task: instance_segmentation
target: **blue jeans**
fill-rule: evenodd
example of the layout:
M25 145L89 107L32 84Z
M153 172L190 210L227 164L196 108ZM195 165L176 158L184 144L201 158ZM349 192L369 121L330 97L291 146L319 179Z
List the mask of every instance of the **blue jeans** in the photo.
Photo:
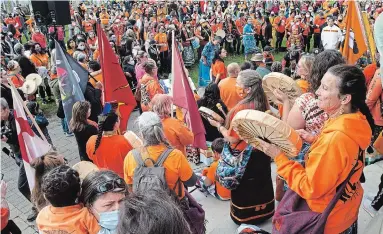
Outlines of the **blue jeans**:
M66 118L62 118L61 121L61 123L64 133L70 133L70 132L67 122Z

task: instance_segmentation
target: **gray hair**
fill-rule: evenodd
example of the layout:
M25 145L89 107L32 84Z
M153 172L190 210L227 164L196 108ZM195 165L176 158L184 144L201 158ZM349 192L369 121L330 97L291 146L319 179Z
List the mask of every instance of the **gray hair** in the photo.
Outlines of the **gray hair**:
M9 109L9 107L8 103L5 98L0 98L1 108L2 110L7 109Z
M77 61L82 62L86 59L86 55L82 53L79 53L77 57Z
M144 142L144 145L148 146L157 145L163 143L167 145L168 145L168 143L164 134L163 129L162 123L160 118L156 113L152 112L145 112L137 119L139 130Z
M14 50L17 55L22 55L22 51L24 47L21 43L18 43L14 45Z

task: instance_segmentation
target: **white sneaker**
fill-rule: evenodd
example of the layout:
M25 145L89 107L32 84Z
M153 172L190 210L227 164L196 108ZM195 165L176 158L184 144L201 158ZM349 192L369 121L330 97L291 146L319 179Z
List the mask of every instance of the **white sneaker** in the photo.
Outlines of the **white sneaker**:
M364 210L373 218L377 213L378 211L374 209L371 205L371 203L372 201L368 199L363 199L362 205Z

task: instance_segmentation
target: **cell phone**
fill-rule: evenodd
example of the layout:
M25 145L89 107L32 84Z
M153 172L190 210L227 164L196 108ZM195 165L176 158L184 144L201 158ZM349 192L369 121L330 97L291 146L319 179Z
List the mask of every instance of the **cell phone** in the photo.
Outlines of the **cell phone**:
M4 175L5 174L1 173L1 180L3 180Z

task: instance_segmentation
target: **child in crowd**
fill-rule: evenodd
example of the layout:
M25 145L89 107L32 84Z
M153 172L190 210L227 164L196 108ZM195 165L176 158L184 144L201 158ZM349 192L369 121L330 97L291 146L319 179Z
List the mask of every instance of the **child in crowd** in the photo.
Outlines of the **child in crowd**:
M80 193L80 180L78 172L66 165L62 165L53 169L43 176L43 181L41 189L46 200L51 204L42 209L39 213L36 220L37 226L41 233L79 233L77 234L99 233L100 227L97 220L89 210L80 203L77 203L78 197Z
M206 191L212 195L220 200L230 200L231 196L231 192L227 189L220 185L218 181L216 181L216 172L218 164L218 161L220 158L225 142L223 138L216 138L212 143L211 148L214 154L214 162L208 168L204 168L200 181L201 189L203 192Z

